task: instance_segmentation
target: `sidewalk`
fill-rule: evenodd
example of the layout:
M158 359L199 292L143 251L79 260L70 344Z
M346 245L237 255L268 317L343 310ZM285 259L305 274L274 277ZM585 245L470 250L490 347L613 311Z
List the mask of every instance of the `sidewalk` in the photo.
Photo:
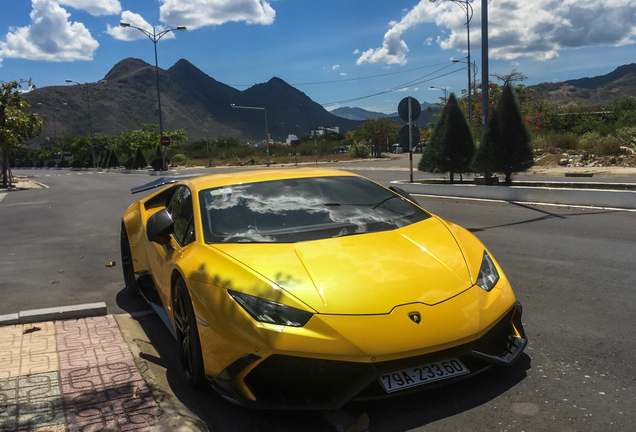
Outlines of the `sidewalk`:
M156 423L161 411L146 383L139 372L132 354L114 317L107 316L6 326L0 327L0 431L22 431L26 430L48 432L101 430L118 431L148 431Z

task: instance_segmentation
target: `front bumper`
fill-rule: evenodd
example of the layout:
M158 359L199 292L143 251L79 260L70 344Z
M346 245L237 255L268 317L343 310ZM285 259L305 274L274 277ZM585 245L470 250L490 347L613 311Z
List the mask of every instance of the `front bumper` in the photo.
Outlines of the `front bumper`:
M390 361L368 363L328 360L274 354L262 361L244 377L244 382L254 395L256 400L248 400L238 395L231 386L231 380L260 357L251 356L240 359L220 374L212 382L213 387L227 399L235 403L256 408L323 409L338 408L350 401L384 398L449 384L480 373L494 366L509 366L520 356L528 342L521 322L522 308L518 301L493 327L480 338L469 343L433 353ZM379 376L388 373L444 360L457 357L471 370L469 374L388 394L379 383Z

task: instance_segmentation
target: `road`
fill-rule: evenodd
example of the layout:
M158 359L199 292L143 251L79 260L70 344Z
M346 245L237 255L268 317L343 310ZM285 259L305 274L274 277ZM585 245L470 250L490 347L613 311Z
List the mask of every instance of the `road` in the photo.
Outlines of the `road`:
M636 313L635 263L636 259L636 212L632 212L421 197L415 197L425 208L445 219L467 227L487 245L502 266L524 308L524 324L531 343L522 359L509 369L494 371L459 385L378 402L350 403L338 412L310 413L253 412L230 406L211 393L195 394L179 385L170 349L158 350L173 392L215 431L277 431L316 430L335 431L342 421L367 413L370 419L369 431L617 431L636 430L636 365L635 319ZM144 310L144 306L124 293L119 256L119 217L134 198L128 190L152 179L146 176L39 170L37 179L49 188L0 194L0 214L2 241L0 248L0 315L27 309L105 301L111 314ZM347 168L383 183L409 177L403 166L388 169L372 164L358 164ZM169 337L148 318L155 340ZM111 261L117 262L114 267L105 267Z

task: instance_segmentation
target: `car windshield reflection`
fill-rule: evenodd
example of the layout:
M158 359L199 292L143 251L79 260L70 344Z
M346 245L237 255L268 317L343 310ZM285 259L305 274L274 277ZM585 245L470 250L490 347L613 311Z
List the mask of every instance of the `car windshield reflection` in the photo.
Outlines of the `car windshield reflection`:
M427 219L430 215L401 197L370 181L357 177L337 176L269 181L228 186L200 191L199 196L204 235L207 243L236 243L247 242L270 243L285 243L313 240L397 229Z

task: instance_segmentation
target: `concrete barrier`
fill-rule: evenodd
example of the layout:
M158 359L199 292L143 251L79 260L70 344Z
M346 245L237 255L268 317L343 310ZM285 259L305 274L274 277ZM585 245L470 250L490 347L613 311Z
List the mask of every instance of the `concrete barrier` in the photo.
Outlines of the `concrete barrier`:
M636 209L636 191L591 189L512 186L449 185L413 183L396 181L392 183L411 194L418 194L494 200L544 203L632 209Z

